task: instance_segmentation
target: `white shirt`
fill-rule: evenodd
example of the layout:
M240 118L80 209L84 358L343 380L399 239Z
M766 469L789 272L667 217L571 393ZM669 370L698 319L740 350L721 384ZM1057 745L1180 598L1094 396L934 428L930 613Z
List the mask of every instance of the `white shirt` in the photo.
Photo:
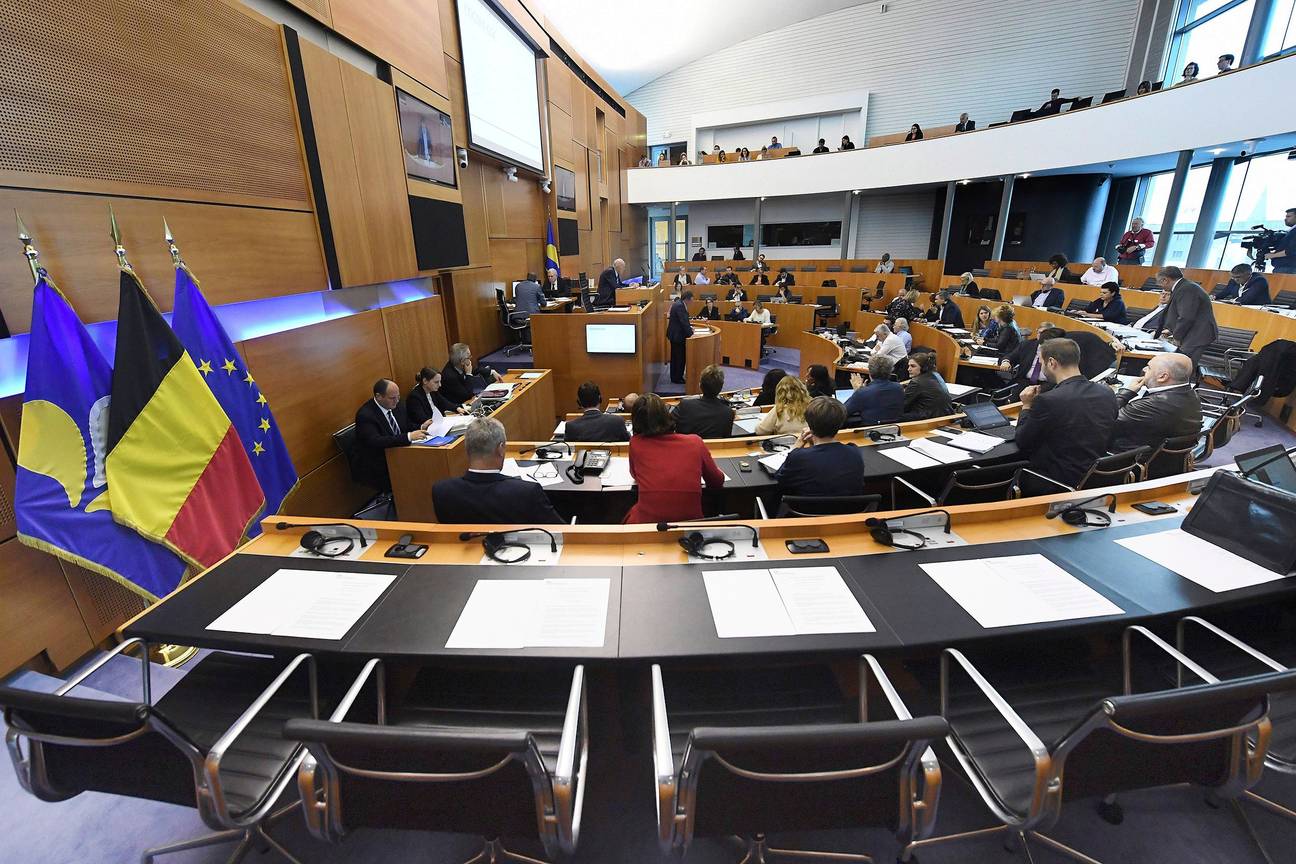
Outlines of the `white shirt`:
M1119 277L1118 270L1108 263L1102 271L1095 271L1092 267L1086 270L1081 277L1081 283L1093 286L1100 286L1109 282L1119 282Z
M876 273L886 274L894 271L894 261L891 260L886 262L880 262L875 269Z
M1045 288L1040 290L1040 292L1032 305L1037 308L1046 308L1048 304L1048 299L1053 289L1054 288Z
M768 309L753 310L745 320L749 323L755 323L763 325L770 325L770 313Z
M709 284L711 280L703 273L699 272L694 278L694 284L700 285L704 285Z
M380 404L375 397L374 402L383 414L388 424L388 429L394 429L397 431L393 434L403 435L408 438L409 434L402 431L400 425L396 420L391 410Z
M1133 324L1132 326L1138 329L1143 329L1148 322L1156 315L1162 312L1165 308L1165 306L1158 306L1153 310Z
M906 358L908 354L903 341L894 333L891 333L875 348L875 352L887 357L897 363Z

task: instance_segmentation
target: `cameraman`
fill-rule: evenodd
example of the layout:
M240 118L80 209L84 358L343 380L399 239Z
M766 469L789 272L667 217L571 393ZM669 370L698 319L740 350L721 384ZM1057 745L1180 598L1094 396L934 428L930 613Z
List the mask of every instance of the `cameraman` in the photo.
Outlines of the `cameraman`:
M1296 273L1296 207L1287 209L1285 215L1284 224L1290 229L1287 233L1278 243L1277 247L1267 255L1272 264L1274 273Z

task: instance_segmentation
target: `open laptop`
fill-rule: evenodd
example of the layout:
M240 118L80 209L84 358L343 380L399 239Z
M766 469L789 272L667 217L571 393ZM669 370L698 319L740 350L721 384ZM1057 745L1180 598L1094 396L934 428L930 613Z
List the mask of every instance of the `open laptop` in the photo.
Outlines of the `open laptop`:
M1009 418L1005 417L996 405L991 402L980 402L964 406L964 414L974 430L980 431L1010 426Z
M1236 456L1234 460L1244 475L1257 481L1296 494L1296 467L1286 450L1280 443Z
M1018 306L1029 306L1032 302L1030 295L1014 295L1012 299L1012 304Z

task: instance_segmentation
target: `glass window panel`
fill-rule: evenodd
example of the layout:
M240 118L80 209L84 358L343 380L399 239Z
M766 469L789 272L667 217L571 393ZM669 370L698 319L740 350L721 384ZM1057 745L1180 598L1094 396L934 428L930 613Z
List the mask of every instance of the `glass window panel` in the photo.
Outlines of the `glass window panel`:
M1268 56L1296 45L1296 0L1275 0L1269 26L1261 50L1262 56Z
M1296 170L1292 169L1284 151L1250 160L1237 205L1237 212L1232 225L1232 231L1250 229L1253 225L1262 224L1273 229L1282 229L1285 210L1296 198Z
M1191 233L1194 228L1199 215L1209 174L1209 164L1190 169L1173 230L1177 232L1186 230ZM1156 234L1160 234L1171 187L1173 182L1173 171L1146 177L1141 182L1146 185L1145 201L1142 213L1146 226Z
M1227 5L1234 0L1191 0L1187 13L1184 20L1188 23L1193 22Z
M1190 62L1196 62L1199 66L1199 77L1206 77L1215 74L1216 61L1219 55L1229 53L1240 58L1254 5L1253 0L1249 0L1194 28L1181 31L1177 36L1165 77L1167 87L1181 79L1184 67Z

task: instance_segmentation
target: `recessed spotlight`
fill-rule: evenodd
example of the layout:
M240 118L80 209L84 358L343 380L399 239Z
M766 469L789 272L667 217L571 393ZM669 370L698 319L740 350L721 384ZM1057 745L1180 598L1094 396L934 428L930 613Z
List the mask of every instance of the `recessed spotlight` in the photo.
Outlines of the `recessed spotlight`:
M852 191L852 195L857 195L861 194L861 190L857 189Z
M1024 173L1019 175L1020 180L1021 179L1026 179L1030 177L1030 173Z
M966 179L958 181L959 185L966 185L970 184L971 180Z
M1225 152L1225 148L1213 148L1207 151L1214 155L1218 155Z

